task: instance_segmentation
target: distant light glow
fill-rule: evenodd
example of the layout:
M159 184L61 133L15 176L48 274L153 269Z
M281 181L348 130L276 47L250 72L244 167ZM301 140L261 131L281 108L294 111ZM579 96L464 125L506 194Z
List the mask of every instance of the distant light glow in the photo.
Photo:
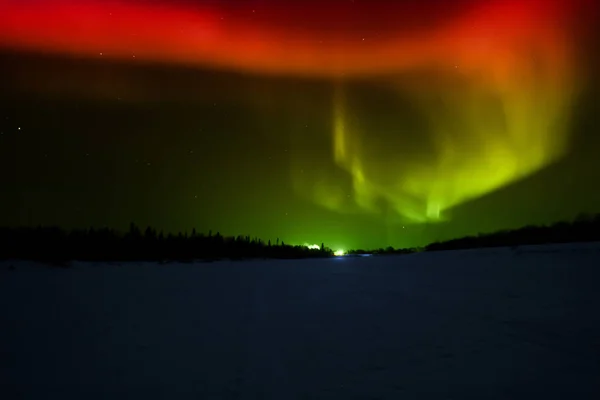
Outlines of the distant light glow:
M310 249L317 250L321 249L320 248L320 246L316 244L311 244L313 245L306 243L305 242L304 246Z
M343 256L345 255L345 251L343 250L338 250L334 252L334 255L340 257L338 256Z

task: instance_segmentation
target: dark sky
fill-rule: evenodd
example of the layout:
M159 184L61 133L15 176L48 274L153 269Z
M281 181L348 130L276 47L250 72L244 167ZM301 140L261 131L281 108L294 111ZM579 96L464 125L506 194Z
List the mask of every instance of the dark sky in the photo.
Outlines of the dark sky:
M428 2L335 1L331 2L219 1L0 1L0 226L51 224L67 227L107 226L125 229L130 221L171 231L190 229L282 239L293 244L324 242L335 249L413 246L463 235L572 218L582 212L600 212L599 99L593 2L548 1Z

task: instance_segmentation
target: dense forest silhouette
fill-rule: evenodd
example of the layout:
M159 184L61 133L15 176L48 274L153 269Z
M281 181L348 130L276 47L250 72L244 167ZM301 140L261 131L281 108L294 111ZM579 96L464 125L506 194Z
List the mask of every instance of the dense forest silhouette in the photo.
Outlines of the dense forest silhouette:
M292 259L334 257L334 251L323 244L317 249L296 245L288 245L278 239L273 243L248 236L223 236L219 233L198 233L193 229L191 233L165 234L149 227L143 231L132 222L128 231L123 233L107 228L98 229L94 228L68 231L57 227L41 227L0 228L0 259L15 259L30 260L59 265L67 265L70 260L102 262L131 261L179 262L210 261L224 259L240 260L247 259ZM600 214L592 215L581 215L571 222L560 222L546 226L528 226L513 230L506 230L432 243L422 248L395 249L391 247L369 250L349 250L346 254L351 256L405 254L418 252L493 247L514 247L524 245L600 241Z
M149 226L143 231L133 223L125 234L109 228L77 230L67 231L57 227L0 228L0 259L22 259L61 264L71 260L84 261L157 261L161 262L176 261L180 262L205 261L224 259L272 258L279 259L295 259L333 256L333 251L322 244L319 249L310 249L305 246L290 246L277 239L275 243L248 236L225 237L218 232L214 234L210 230L207 235L198 232L194 229L191 233L165 234Z
M492 233L482 234L475 236L471 236L440 242L431 243L425 247L426 251L448 250L491 247L514 247L524 245L536 245L562 243L587 242L600 241L600 214L593 215L585 214L581 214L574 220L570 222L558 222L550 225L538 226L532 225L513 230L504 230Z

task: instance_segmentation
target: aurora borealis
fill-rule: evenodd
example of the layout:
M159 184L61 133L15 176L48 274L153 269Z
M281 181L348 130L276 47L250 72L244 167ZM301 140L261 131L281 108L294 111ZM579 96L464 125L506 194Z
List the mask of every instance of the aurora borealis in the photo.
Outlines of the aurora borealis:
M297 243L326 243L334 248L411 246L462 235L574 217L578 212L600 212L600 193L594 186L600 165L593 150L598 143L597 80L594 33L598 8L592 0L388 1L252 1L0 0L0 48L4 67L0 146L3 198L0 224L125 225L131 220L172 230L197 228L234 234L245 233Z

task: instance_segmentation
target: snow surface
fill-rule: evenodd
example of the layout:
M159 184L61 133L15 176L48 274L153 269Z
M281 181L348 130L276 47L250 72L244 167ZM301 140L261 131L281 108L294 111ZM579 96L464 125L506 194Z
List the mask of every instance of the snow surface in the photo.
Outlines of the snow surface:
M116 264L75 263L69 269L53 268L30 262L0 262L0 399L34 399L314 399L599 399L600 391L600 244L582 244L426 253L398 256L288 261L264 261L175 264L128 263Z

